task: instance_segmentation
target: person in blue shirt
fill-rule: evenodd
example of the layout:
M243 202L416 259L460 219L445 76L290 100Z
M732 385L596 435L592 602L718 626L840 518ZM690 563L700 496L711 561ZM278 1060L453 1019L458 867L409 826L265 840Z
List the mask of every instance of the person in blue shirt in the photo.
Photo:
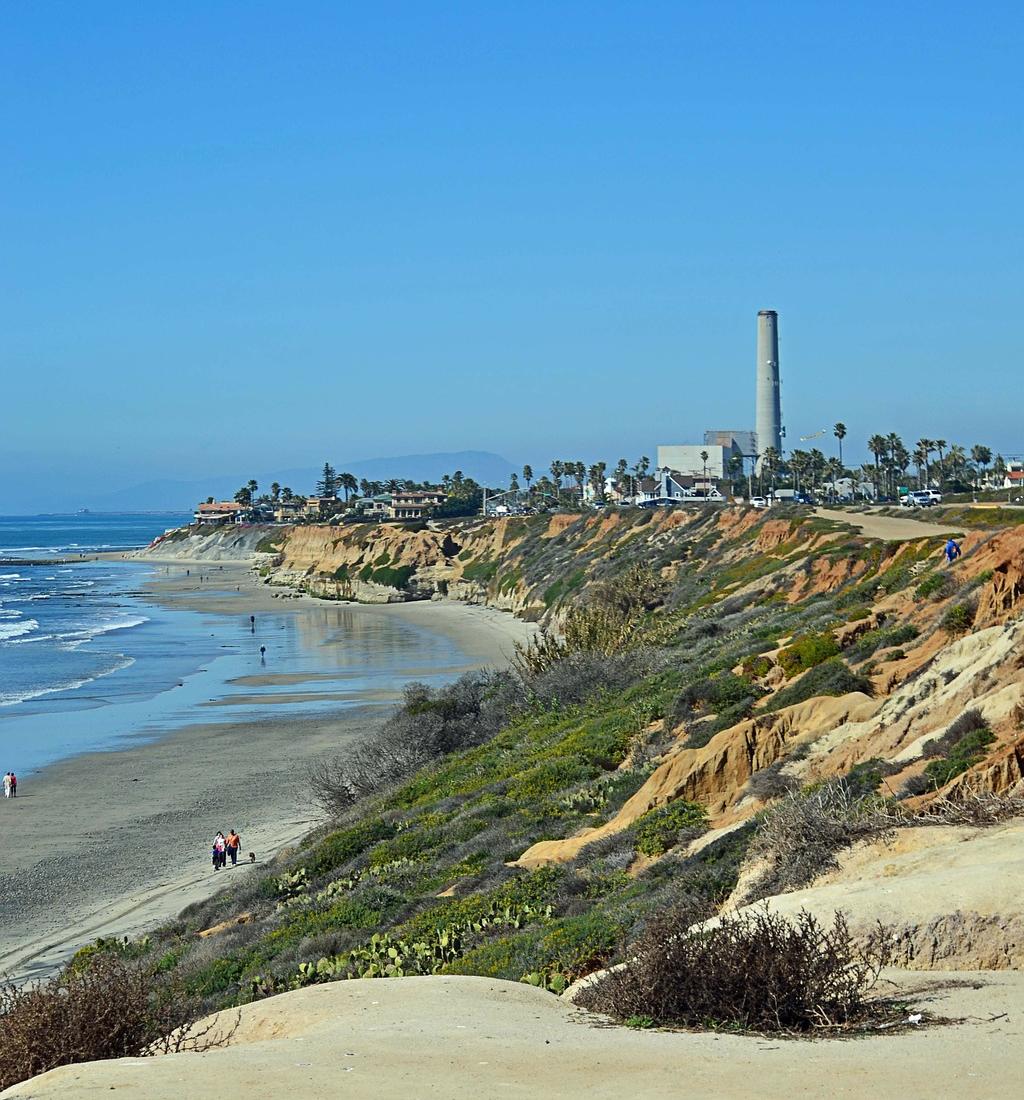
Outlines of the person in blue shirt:
M951 535L945 546L944 550L947 562L950 566L955 560L961 556L961 551L960 547L955 541Z

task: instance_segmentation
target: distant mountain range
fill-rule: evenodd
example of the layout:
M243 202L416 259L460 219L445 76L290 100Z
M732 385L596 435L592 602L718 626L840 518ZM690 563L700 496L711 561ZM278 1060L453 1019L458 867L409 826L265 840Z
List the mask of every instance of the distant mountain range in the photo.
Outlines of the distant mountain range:
M254 475L262 491L275 481L297 493L312 493L322 469L309 467L258 474L219 475L199 480L153 480L101 495L91 494L78 505L98 511L191 511L197 502L211 496L227 500ZM461 470L463 474L489 486L507 486L511 474L517 467L500 455L482 451L461 451L364 459L334 464L339 472L350 472L358 479L385 481L391 478L404 478L420 481L439 482L443 476Z

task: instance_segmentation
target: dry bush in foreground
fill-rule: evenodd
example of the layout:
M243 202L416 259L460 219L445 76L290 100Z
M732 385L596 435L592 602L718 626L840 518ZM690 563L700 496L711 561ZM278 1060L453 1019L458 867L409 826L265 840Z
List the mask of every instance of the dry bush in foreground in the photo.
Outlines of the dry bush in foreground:
M715 926L687 929L689 908L664 912L650 922L637 941L627 950L627 965L580 994L577 1003L623 1020L646 1018L660 1025L730 1027L748 1030L798 1033L821 1029L853 1028L890 1015L887 1004L867 998L886 959L882 929L863 947L854 942L840 913L831 928L822 927L804 910L791 922L764 909L722 917Z
M184 1051L202 1051L227 1042L234 1028L213 1025L197 1026L198 1006L180 990L157 980L149 969L113 956L100 956L80 971L69 970L36 985L19 987L9 982L0 986L0 1090L56 1067L84 1061Z

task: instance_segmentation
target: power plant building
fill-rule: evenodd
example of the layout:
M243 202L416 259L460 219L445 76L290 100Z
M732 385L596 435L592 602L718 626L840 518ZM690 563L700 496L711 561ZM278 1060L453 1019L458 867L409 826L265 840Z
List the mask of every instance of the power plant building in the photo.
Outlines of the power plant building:
M704 432L704 444L657 445L657 469L676 471L684 475L702 477L706 469L709 477L721 480L732 475L731 460L735 458L756 459L759 468L760 456L771 446L781 455L783 433L781 417L780 380L778 342L778 316L775 310L761 310L757 317L757 356L755 402L755 431L744 429L710 429ZM707 461L701 458L702 451L707 453Z
M706 471L708 477L720 480L729 475L728 462L736 452L730 447L712 444L682 444L680 445L658 445L657 450L657 468L677 472L685 476L703 477ZM705 452L707 456L706 461L700 456Z

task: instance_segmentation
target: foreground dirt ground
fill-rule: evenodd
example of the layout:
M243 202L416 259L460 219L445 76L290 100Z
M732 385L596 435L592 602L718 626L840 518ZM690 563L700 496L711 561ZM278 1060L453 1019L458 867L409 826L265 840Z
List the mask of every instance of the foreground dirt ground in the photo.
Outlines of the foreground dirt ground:
M903 992L918 1010L962 1021L857 1039L802 1041L743 1036L635 1031L610 1026L555 997L528 986L473 977L433 977L339 982L290 993L247 1006L231 1045L212 1052L65 1066L2 1093L2 1097L86 1099L114 1094L121 1100L237 1100L288 1096L289 1100L450 1098L523 1097L666 1100L683 1096L720 1098L871 1097L875 1100L927 1097L1004 1098L1020 1094L1020 1052L1024 1038L1024 975L1017 972L887 973L884 990Z

